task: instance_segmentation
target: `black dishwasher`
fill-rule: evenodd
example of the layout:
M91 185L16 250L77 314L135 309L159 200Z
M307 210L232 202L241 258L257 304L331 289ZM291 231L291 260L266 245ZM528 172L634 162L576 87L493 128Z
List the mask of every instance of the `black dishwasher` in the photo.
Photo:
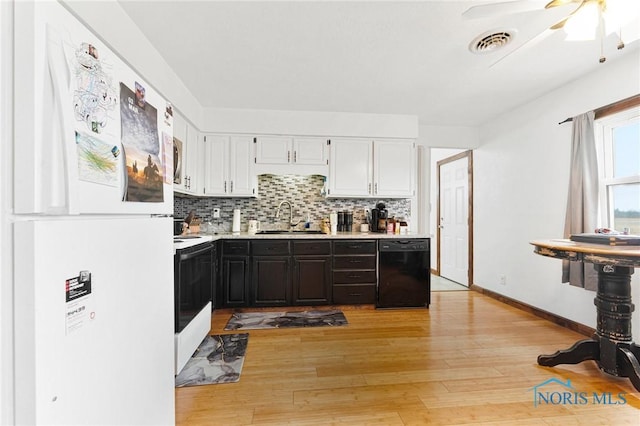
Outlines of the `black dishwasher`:
M387 240L381 239L379 243L379 272L377 308L427 308L430 303L430 239L391 239Z

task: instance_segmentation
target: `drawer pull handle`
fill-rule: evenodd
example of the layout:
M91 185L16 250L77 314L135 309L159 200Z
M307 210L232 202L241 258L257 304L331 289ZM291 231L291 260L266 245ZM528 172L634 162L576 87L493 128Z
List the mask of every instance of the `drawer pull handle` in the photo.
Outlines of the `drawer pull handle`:
M349 296L360 296L363 294L359 293L349 293Z
M361 247L361 245L351 245L349 246L348 247L348 248L353 249L360 249Z
M349 263L362 263L362 261L360 260L350 260Z
M358 274L351 274L347 276L350 278L358 278L362 277Z

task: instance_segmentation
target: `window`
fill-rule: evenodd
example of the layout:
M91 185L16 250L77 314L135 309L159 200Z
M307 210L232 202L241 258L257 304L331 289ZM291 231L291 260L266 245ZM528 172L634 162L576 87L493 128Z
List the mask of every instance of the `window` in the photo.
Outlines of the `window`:
M634 108L597 120L595 132L597 145L600 175L600 214L602 226L619 231L628 230L630 234L640 235L640 108Z

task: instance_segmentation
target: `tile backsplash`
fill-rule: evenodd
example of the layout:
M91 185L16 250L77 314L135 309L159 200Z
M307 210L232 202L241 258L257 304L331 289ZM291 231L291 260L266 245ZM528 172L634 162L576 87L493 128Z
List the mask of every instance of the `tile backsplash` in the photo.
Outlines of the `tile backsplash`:
M294 220L300 220L299 229L303 227L305 219L309 214L312 229L319 229L322 218L327 218L332 211L352 211L354 215L354 227L365 221L364 208L372 209L378 201L384 202L391 217L407 219L411 216L411 205L409 199L379 199L329 198L324 197L325 177L317 175L308 176L288 175L259 175L258 180L258 198L234 198L186 197L176 193L174 199L174 217L179 218L186 217L191 210L195 210L196 214L204 223L211 222L215 230L221 232L231 230L233 210L240 209L242 213L241 220L241 229L246 231L248 219L258 219L264 229L286 229L289 216L288 206L284 205L280 218L275 218L276 209L281 202L286 200L292 203ZM220 219L213 219L213 208L221 208Z

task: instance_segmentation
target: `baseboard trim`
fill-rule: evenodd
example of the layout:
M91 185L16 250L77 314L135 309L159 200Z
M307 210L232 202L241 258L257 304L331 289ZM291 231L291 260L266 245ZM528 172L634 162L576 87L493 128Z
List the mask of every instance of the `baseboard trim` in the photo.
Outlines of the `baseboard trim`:
M470 289L492 298L508 305L529 313L586 336L590 337L595 333L595 329L557 315L516 300L492 291L474 284L475 285L470 286Z

